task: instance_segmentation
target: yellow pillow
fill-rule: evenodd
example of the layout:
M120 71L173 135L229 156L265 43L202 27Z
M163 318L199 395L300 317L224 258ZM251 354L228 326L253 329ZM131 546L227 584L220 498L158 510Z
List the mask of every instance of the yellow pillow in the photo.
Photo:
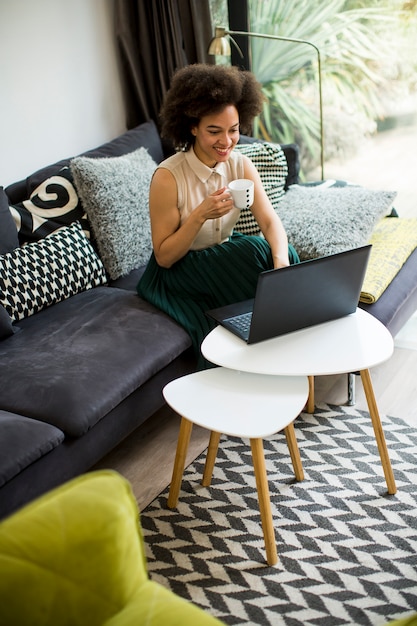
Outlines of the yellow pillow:
M375 228L369 242L372 246L370 257L361 292L360 301L366 303L372 304L380 297L417 246L417 218L384 218Z

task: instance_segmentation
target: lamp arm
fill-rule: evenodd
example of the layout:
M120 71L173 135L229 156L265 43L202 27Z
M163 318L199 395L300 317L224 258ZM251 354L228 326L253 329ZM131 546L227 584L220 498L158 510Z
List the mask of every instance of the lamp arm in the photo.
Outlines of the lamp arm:
M304 44L310 46L315 50L317 55L318 71L319 101L320 129L321 164L321 179L324 180L324 136L323 113L322 81L321 62L321 54L319 48L312 42L307 40L277 35L273 35L261 33L242 31L225 30L224 35L238 35L250 37L257 37L265 39L284 41L292 43Z
M319 59L320 57L320 51L318 47L312 42L308 40L301 39L283 36L277 35L272 35L263 33L259 33L246 31L238 31L226 30L224 35L239 35L252 37L256 37L268 39L272 39L284 41L309 45L315 49Z

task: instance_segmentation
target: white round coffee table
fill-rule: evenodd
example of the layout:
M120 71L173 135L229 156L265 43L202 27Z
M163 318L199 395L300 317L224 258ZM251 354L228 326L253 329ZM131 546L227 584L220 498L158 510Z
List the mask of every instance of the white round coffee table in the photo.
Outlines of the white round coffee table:
M396 494L396 486L369 371L370 368L390 358L394 348L392 336L383 324L370 314L358 308L356 312L345 317L290 333L272 339L249 345L224 328L219 326L209 333L202 343L201 350L206 359L220 366L247 372L280 376L313 376L355 372L359 370L361 377L389 494Z
M267 561L270 566L278 561L262 438L284 430L296 479L303 480L304 476L294 429L293 422L305 405L308 395L308 377L281 377L253 374L220 367L201 371L179 378L166 385L163 391L166 402L182 417L172 478L167 505L171 509L177 505L185 463L193 422L211 431L210 439L202 483L205 487L210 485L221 433L250 439Z

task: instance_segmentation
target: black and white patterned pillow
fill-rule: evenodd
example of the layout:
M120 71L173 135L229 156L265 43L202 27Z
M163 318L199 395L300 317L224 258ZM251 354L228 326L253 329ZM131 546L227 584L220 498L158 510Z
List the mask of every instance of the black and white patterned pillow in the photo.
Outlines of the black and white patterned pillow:
M80 201L74 185L70 168L66 165L57 174L48 178L35 188L27 200L10 206L10 210L14 219L17 228L20 245L39 240L63 227L69 225L75 221L80 221L86 236L90 238L90 229L87 217Z
M106 275L103 264L83 232L81 226L77 221L40 241L27 244L0 257L0 301L14 322L25 318L46 307L68 298L77 293L105 283Z
M256 142L248 144L239 144L235 146L235 149L249 157L254 164L259 173L263 186L275 210L277 209L280 200L285 192L285 185L288 172L288 167L285 155L280 145L271 143L264 143ZM236 225L235 230L248 235L255 235L259 234L259 227L250 209L243 209Z

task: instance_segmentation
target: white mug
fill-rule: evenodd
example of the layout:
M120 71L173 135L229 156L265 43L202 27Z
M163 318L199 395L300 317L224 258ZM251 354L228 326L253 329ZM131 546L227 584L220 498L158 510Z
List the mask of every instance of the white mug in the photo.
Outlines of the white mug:
M228 189L232 196L235 207L241 209L248 208L252 206L254 199L254 182L249 179L237 179L228 183Z

